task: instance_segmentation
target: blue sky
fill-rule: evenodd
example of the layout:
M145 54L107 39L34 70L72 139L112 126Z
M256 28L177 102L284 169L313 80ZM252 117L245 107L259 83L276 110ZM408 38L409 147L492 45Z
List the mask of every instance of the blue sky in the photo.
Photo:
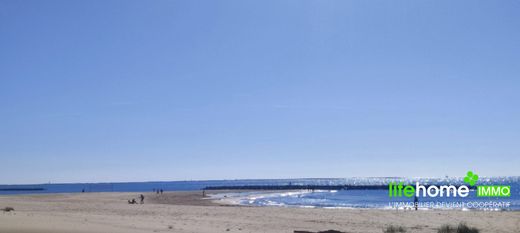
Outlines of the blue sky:
M0 153L2 168L1 183L133 181L203 179L387 176L463 176L469 168L483 176L519 175L520 159L520 1L510 1L180 1L2 1L0 5Z

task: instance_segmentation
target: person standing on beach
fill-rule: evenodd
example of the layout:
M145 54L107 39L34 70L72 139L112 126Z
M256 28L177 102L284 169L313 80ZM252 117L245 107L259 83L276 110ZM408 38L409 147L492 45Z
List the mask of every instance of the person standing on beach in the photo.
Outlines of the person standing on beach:
M144 204L144 195L142 194L140 194L140 204Z
M417 212L418 209L418 198L416 195L414 198L414 207Z

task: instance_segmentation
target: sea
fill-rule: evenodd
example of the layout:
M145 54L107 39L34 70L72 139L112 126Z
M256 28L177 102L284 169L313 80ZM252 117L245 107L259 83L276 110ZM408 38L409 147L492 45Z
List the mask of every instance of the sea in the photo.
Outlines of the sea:
M90 192L151 192L158 189L166 191L199 191L210 186L255 186L312 185L352 185L356 186L373 185L387 185L391 182L403 182L407 184L414 184L419 181L423 185L463 185L463 178L453 178L449 177L439 178L367 177L355 178L316 178L294 179L258 179L224 180L186 181L92 183L78 183L19 185L0 185L0 195L27 194L69 193ZM345 189L341 190L291 190L234 192L214 194L208 198L218 199L239 205L260 206L277 206L307 208L365 208L388 209L410 209L415 207L413 198L397 197L389 197L388 189L370 190L354 190ZM509 177L481 177L476 185L507 185L511 187L511 197L476 197L476 191L472 189L468 197L422 197L418 199L418 209L424 210L435 209L483 210L496 211L511 210L520 211L520 176L513 176Z

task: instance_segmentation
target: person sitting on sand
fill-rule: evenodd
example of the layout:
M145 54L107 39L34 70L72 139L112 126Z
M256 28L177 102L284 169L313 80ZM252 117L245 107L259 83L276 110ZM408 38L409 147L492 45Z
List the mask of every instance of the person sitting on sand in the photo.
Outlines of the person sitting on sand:
M128 200L128 204L137 204L136 200L134 199L130 200Z

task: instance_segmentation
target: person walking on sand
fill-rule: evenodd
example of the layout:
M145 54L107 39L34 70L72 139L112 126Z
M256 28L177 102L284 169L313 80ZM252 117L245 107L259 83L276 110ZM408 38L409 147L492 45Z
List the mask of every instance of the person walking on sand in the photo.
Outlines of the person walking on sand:
M414 207L417 212L418 209L418 198L416 195L414 198Z
M140 194L140 204L144 204L144 195L142 194Z

